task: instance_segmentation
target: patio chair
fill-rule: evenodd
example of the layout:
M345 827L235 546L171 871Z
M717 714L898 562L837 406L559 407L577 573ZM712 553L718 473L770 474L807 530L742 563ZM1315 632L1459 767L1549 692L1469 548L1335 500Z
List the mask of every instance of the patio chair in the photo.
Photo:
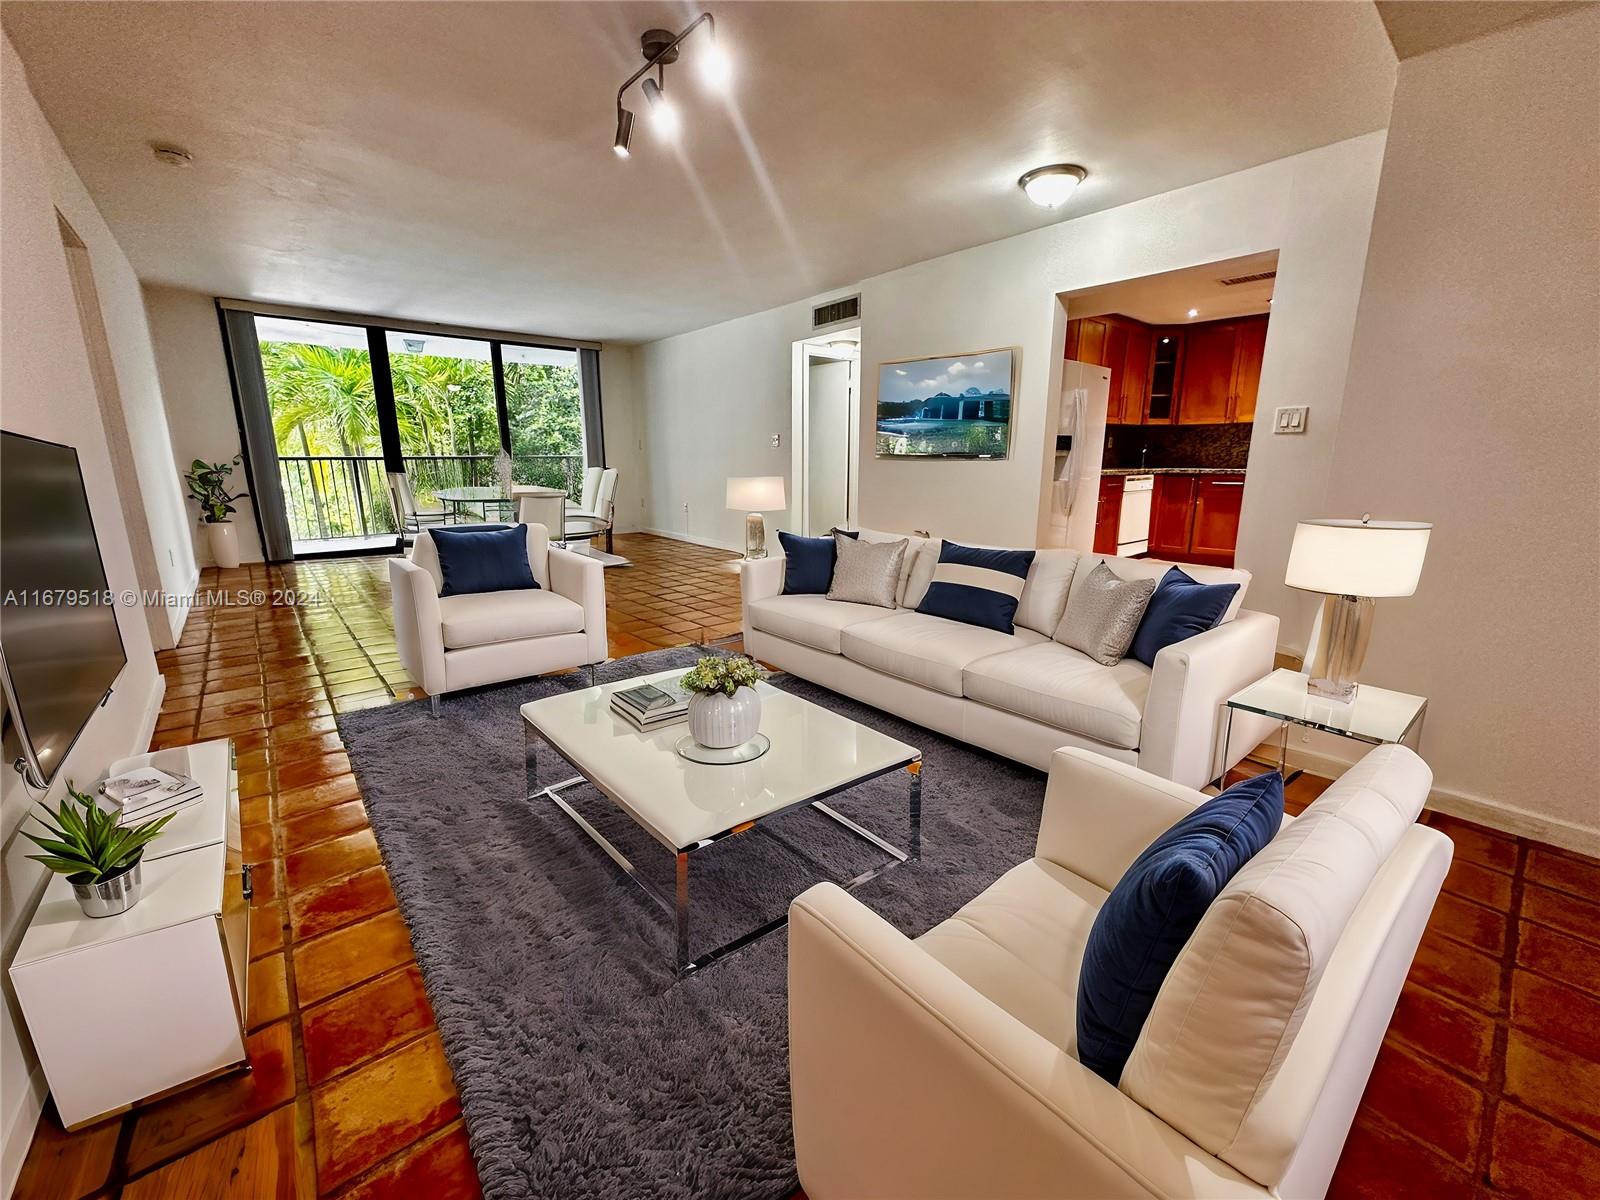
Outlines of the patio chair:
M590 539L604 532L607 554L613 553L613 530L617 469L607 468L600 472L591 507L567 510L564 535L567 540Z
M393 507L403 545L411 544L419 532L428 527L443 524L444 513L424 513L419 510L408 476L405 472L387 472L386 477Z

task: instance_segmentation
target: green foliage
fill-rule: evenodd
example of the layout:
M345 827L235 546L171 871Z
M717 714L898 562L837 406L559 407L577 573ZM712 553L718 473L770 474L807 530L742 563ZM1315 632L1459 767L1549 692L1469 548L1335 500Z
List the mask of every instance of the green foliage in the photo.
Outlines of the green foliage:
M199 459L194 460L189 471L184 476L191 497L199 503L205 523L225 522L236 510L231 502L249 493L230 493L227 489L227 480L234 466L242 461L242 454L229 462L209 464Z
M731 697L742 687L753 687L764 675L753 659L746 656L728 656L708 655L700 658L695 667L681 678L680 685L685 690L703 694L721 693Z
M382 475L376 401L368 350L265 340L261 352L278 453L283 456L284 492L292 528L316 537L343 536L393 526ZM413 491L422 510L437 510L439 488L497 483L494 459L501 449L492 367L488 361L394 350L389 355L397 422ZM508 361L504 366L507 412L511 429L514 481L575 489L583 463L582 404L577 367Z
M74 877L74 882L94 882L130 866L137 861L146 845L157 836L176 813L171 813L140 825L119 828L115 811L100 808L94 797L77 791L69 781L67 798L63 798L55 813L41 801L38 806L45 816L34 816L49 836L42 836L23 830L22 834L46 853L26 856L43 864L53 872Z

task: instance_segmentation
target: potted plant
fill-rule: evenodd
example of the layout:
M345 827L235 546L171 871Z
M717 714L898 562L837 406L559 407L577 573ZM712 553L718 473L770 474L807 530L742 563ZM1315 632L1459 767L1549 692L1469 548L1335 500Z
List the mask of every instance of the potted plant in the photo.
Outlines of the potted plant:
M144 849L176 814L170 813L140 825L118 827L116 812L100 808L94 797L79 792L68 782L68 794L54 813L42 802L38 805L45 815L35 817L50 836L42 836L23 830L24 835L46 853L26 856L55 872L66 876L83 911L89 917L108 917L128 910L139 900L141 883L140 865Z
M694 694L688 705L690 732L696 743L709 748L721 749L739 746L753 739L759 730L761 703L755 684L762 678L762 671L748 656L713 656L700 657L695 667L681 678L679 687Z
M184 476L190 495L200 505L202 520L206 524L211 552L216 565L225 568L237 568L241 561L235 529L229 517L236 511L232 502L249 494L227 491L227 481L234 465L242 463L242 453L229 462L211 463L196 459Z

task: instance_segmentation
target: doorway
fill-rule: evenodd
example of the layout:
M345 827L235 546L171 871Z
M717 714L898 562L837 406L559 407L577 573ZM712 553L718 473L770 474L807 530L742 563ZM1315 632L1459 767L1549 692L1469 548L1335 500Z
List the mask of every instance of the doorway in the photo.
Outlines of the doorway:
M795 366L792 477L795 494L793 512L801 532L809 536L823 536L834 528L850 528L856 519L859 406L859 328L832 333L795 343Z

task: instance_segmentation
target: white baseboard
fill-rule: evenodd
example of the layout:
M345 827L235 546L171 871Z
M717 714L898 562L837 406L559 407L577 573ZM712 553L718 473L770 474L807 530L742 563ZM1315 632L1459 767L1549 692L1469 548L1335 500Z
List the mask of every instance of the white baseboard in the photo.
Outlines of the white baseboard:
M1426 807L1516 836L1522 836L1593 857L1600 857L1600 830L1549 817L1502 801L1435 788L1430 793ZM1326 778L1336 778L1350 767L1350 761L1336 756L1291 746L1286 759L1289 767ZM1274 740L1263 744L1252 756L1271 765L1277 762L1277 746Z
M671 539L742 554L744 549L743 545L735 545L683 532L652 527L640 527L637 532L651 534Z
M48 1087L41 1064L35 1063L25 1081L17 1107L0 1140L0 1197L10 1197L15 1186L33 1139L46 1102Z

